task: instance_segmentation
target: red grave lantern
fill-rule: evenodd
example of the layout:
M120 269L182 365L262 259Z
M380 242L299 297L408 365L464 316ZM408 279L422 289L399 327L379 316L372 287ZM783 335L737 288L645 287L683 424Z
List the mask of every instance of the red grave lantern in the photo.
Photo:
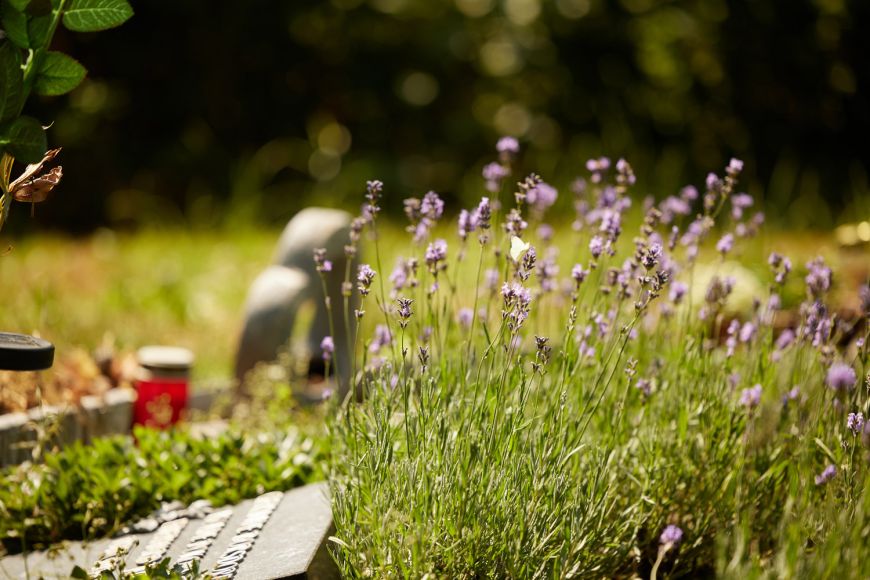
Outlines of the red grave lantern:
M133 424L160 429L167 429L184 419L189 395L189 382L194 356L192 352L184 348L163 346L147 346L140 349L137 354L139 366L136 382L137 398L133 411Z

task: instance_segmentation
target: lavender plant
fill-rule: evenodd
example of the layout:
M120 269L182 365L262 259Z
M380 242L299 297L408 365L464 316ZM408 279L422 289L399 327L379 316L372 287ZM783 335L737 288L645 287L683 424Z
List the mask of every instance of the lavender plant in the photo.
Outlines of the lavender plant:
M788 257L771 253L768 290L743 311L732 304L739 283L725 272L763 222L763 214L747 212L754 200L737 189L742 163L733 159L722 176L709 174L703 193L692 187L635 211L630 193L636 177L626 160L592 159L572 188L575 214L570 232L560 234L545 220L559 193L534 173L507 187L518 166L519 143L509 137L498 142L498 159L482 169L487 194L475 208L460 211L455 235L449 235L440 198L433 192L405 202L411 238L391 275L383 276L375 237L377 269L362 265L355 279L363 308L377 309L374 335L361 328L351 376L356 397L334 398L332 488L336 533L332 540L335 557L347 577L666 577L706 574L803 577L821 569L835 577L867 577L870 496L867 345L870 287L860 288L861 303L851 317L834 313L828 301L834 274L821 258L806 264L805 297L791 319L784 310L784 288L797 286ZM355 250L378 210L369 198L351 244ZM713 274L704 279L700 262L712 262ZM631 240L625 233L640 214L640 223Z
M30 93L47 96L62 95L76 88L86 76L86 69L76 60L62 52L50 50L53 37L60 23L70 31L81 32L99 31L119 26L132 16L133 12L127 0L3 0L0 4L0 111L0 229L7 219L13 200L32 204L44 201L49 192L58 184L62 176L62 170L59 166L46 171L48 164L54 160L61 149L48 150L45 128L38 119L22 114ZM14 162L28 164L19 178L11 180Z

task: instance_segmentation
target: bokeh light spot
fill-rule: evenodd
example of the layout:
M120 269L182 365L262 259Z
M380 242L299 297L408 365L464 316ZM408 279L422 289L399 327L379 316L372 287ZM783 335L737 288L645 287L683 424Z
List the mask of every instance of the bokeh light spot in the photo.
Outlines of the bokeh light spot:
M524 136L530 128L531 122L531 117L527 109L519 103L509 103L499 108L494 119L494 124L499 133L505 135Z
M439 85L437 79L431 75L425 72L415 71L405 76L398 85L398 92L400 97L408 103L415 106L425 106L434 101L438 94L439 90Z
M487 73L493 76L504 76L512 74L518 71L522 66L522 61L517 49L516 45L511 42L503 40L493 40L483 45L480 50L480 58L482 66Z
M530 24L536 20L540 14L541 10L540 0L506 0L504 7L505 12L508 18L515 24L522 26Z
M325 152L334 155L343 155L349 150L351 143L351 135L348 129L344 126L338 123L332 122L320 129L317 138L318 147Z
M571 19L578 19L588 14L591 9L591 4L590 0L557 0L556 3L557 10L565 17Z
M495 3L494 0L455 0L456 7L463 15L470 17L482 17L489 13L493 8Z

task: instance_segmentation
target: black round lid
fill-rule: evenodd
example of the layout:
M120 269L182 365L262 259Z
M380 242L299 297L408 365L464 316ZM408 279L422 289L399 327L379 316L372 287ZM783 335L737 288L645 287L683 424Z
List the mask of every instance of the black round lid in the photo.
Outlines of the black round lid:
M45 340L28 335L8 333L0 333L0 370L25 371L31 371L47 369L51 367L53 363L55 349L53 344Z

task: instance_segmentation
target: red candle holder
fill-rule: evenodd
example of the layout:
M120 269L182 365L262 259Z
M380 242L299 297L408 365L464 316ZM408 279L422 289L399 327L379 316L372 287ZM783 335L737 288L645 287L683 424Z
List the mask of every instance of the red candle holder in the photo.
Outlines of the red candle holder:
M166 429L184 420L189 396L189 379L194 357L192 352L183 348L159 346L142 347L138 352L139 368L136 382L137 398L133 410L133 424L159 429Z

